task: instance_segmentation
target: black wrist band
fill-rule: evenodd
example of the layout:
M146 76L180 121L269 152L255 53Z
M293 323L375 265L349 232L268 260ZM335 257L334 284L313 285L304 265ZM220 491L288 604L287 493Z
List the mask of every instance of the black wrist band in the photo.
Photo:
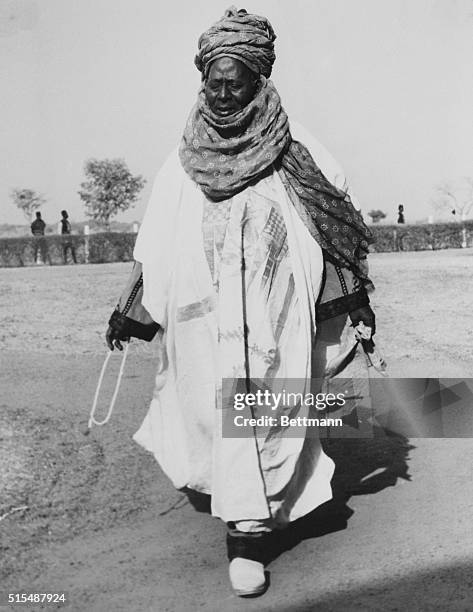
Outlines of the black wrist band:
M370 301L366 290L363 288L358 291L321 304L318 304L316 308L316 321L321 322L326 320L343 314L347 314L352 311L365 306L369 305Z
M151 341L153 339L160 327L157 323L153 322L148 324L145 324L130 318L116 310L112 314L109 320L109 324L115 332L116 332L122 337L117 339L123 339L133 337L147 341Z

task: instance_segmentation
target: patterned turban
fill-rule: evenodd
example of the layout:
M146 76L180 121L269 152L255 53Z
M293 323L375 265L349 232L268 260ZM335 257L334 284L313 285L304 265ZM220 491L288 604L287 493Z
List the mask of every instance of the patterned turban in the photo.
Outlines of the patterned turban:
M198 44L198 53L195 58L195 63L199 71L206 75L210 65L213 61L221 57L231 57L240 61L255 73L266 77L270 76L275 57L273 43L276 37L270 23L266 18L250 14L244 9L237 10L233 5L227 10L221 19L200 36Z

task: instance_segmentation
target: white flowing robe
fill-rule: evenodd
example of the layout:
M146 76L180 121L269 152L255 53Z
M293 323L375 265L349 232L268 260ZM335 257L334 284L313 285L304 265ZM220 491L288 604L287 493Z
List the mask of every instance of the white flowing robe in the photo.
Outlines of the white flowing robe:
M322 281L323 261L321 249L311 236L294 208L276 171L228 200L216 203L209 201L183 170L176 149L158 174L135 247L134 258L143 264L144 293L143 304L155 321L165 328L161 338L161 356L152 403L143 424L133 438L153 454L177 488L186 487L212 495L212 514L226 521L274 520L283 524L301 517L332 497L330 482L334 468L333 462L323 451L317 438L275 436L228 438L222 436L222 417L219 405L222 378L244 378L248 371L251 378L263 379L270 388L273 380L280 390L286 378L301 379L300 393L308 392L315 327L315 306ZM290 124L293 138L304 143L329 181L343 189L348 189L342 171L325 149L297 124ZM244 320L247 327L248 350L245 355ZM298 416L306 416L306 408L301 407ZM242 281L242 257L246 273Z

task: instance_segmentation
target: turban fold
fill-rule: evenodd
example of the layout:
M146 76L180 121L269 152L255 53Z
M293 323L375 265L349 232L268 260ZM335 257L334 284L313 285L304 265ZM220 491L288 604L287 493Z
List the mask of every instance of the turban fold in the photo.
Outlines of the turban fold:
M250 14L244 9L237 10L234 6L226 10L223 17L200 36L198 44L198 53L195 58L195 63L200 72L206 75L211 62L221 57L231 57L240 61L257 74L269 78L275 60L274 47L275 34L271 25L266 18Z

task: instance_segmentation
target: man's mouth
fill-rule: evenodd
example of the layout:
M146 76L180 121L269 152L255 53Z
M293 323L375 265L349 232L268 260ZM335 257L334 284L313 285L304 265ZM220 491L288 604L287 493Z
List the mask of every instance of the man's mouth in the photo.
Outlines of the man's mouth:
M236 110L230 107L217 107L216 110L218 114L227 116L233 114L235 111Z

